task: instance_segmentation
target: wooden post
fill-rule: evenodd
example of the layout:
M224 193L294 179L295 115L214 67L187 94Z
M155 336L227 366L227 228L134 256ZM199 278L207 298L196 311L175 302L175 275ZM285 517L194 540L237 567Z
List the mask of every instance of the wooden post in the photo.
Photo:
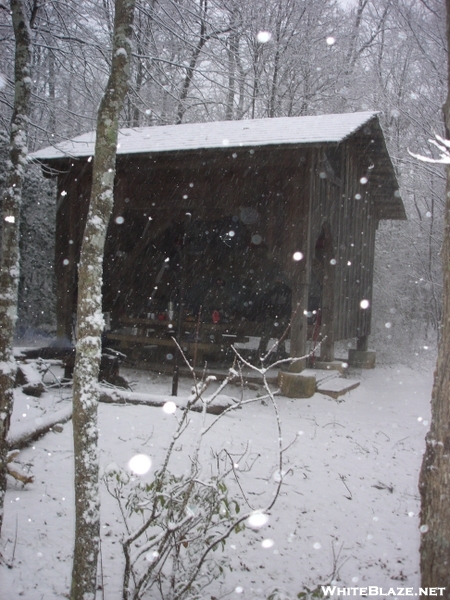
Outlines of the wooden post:
M297 283L294 282L292 290L292 306L291 329L291 344L290 351L291 357L301 357L306 355L307 350L306 346L307 338L307 319L305 313L307 309L309 284L304 282L307 270L305 267ZM292 370L299 371L303 370L306 366L306 360L298 361L292 365Z
M366 352L368 351L368 343L369 337L368 335L364 335L357 338L356 347L357 351L361 351Z
M287 220L283 248L285 254L284 259L292 290L291 343L290 353L292 357L302 357L306 355L307 349L307 317L310 271L310 182L310 175L311 163L300 160L300 156L294 153L289 158L289 172L288 183L286 187L287 207ZM306 367L306 360L301 360L291 366L292 370L300 371Z
M325 234L324 247L322 289L321 335L322 339L320 353L321 361L330 362L334 361L334 295L335 267L331 262L334 257L332 237L328 225L324 225L323 229Z
M71 172L58 178L58 191L56 215L55 269L56 281L56 304L57 338L60 344L66 344L72 340L72 316L74 309L74 299L76 276L76 248L78 240L75 234L75 227L76 223L73 212L73 206L75 199L76 191L73 187Z

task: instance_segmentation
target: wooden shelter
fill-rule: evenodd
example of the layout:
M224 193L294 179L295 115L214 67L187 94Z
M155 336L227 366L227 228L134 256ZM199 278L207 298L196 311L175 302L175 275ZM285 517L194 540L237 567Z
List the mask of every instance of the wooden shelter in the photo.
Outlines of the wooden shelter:
M366 350L371 324L371 306L376 227L381 219L406 219L394 171L376 112L190 124L120 130L118 147L114 213L109 226L104 263L104 310L110 320L109 340L140 350L174 347L173 334L188 352L218 355L233 341L242 343L252 335L261 337L261 349L270 337L280 337L289 323L290 356L303 356L309 338L322 339L321 360L333 361L334 341L356 338L358 350ZM90 133L34 153L31 159L41 162L45 174L58 180L56 240L57 322L59 337L71 338L76 307L78 259L90 194L95 133Z

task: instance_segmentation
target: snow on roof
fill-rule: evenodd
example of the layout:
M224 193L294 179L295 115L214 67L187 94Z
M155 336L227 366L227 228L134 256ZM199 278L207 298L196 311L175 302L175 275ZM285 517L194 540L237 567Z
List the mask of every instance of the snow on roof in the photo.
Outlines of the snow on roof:
M269 118L249 120L214 122L120 129L118 141L118 154L135 154L193 150L213 148L232 148L286 144L340 143L377 115L376 111L341 114L331 114L315 116ZM95 133L94 131L40 150L30 155L30 159L35 160L58 159L66 156L75 157L91 156L94 152Z

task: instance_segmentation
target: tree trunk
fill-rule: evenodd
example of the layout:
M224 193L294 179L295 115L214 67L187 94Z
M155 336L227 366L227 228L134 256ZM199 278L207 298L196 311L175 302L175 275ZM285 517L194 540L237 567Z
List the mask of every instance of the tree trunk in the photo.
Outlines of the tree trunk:
M231 8L230 23L230 34L228 38L227 49L227 54L228 88L225 106L225 120L233 120L234 112L234 105L236 92L235 88L236 82L236 69L239 51L240 32L242 25L239 8L239 4L233 4Z
M443 310L441 334L432 395L432 416L430 430L426 438L426 449L423 460L419 485L421 497L421 516L420 520L421 540L420 553L421 587L445 587L444 598L450 598L450 166L447 169L446 204L444 241L442 253L443 275ZM450 140L450 63L448 67L449 85L447 98L444 108L444 116L446 131L446 138ZM447 41L450 46L450 0L446 0L447 23Z
M179 99L176 120L176 124L181 124L186 110L185 101L187 97L194 74L197 62L203 47L210 37L206 35L206 31L207 27L206 23L207 3L205 0L200 0L200 35L196 46L192 54L189 65L187 68Z
M13 391L16 369L13 353L13 338L16 320L19 282L19 237L20 211L22 200L22 189L27 152L27 132L31 87L30 67L31 55L31 42L29 26L26 20L22 0L10 0L11 12L15 37L15 94L10 137L9 158L3 202L3 212L2 247L0 281L0 534L3 521L4 500L6 491L7 437L13 405Z
M102 276L104 247L108 223L112 212L119 114L122 109L128 86L132 28L135 0L116 0L111 71L107 86L98 112L92 186L89 211L82 244L79 268L77 317L77 337L73 395L73 414L75 469L75 506L76 510L75 541L72 576L71 600L94 600L96 592L97 563L99 547L100 524L97 410L99 397L98 380L101 352L101 336L103 329L102 298Z

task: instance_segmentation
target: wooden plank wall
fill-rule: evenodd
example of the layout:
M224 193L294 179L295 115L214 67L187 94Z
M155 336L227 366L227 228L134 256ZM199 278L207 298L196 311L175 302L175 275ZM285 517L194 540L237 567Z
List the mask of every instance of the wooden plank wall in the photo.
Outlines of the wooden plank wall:
M340 149L340 177L334 177L324 168L323 151L316 150L316 166L313 179L312 194L317 199L313 209L311 241L311 249L313 253L315 244L324 223L329 224L333 241L335 259L334 328L335 341L370 335L374 251L377 222L374 211L374 203L371 195L370 177L368 184L361 183L361 178L366 176L369 163L368 157L361 153L361 146L352 142L343 143ZM363 309L360 304L363 299L369 301L369 308Z
M345 197L349 207L349 213L352 218L352 227L349 240L354 244L354 267L351 271L347 280L346 293L351 296L349 304L353 319L349 319L347 331L343 330L347 339L351 337L361 337L370 335L371 329L373 281L376 230L378 225L376 214L374 196L374 184L371 180L371 169L374 165L373 161L370 131L369 135L363 131L346 144L347 148L346 157L346 182ZM368 308L362 308L360 304L363 299L369 302Z

